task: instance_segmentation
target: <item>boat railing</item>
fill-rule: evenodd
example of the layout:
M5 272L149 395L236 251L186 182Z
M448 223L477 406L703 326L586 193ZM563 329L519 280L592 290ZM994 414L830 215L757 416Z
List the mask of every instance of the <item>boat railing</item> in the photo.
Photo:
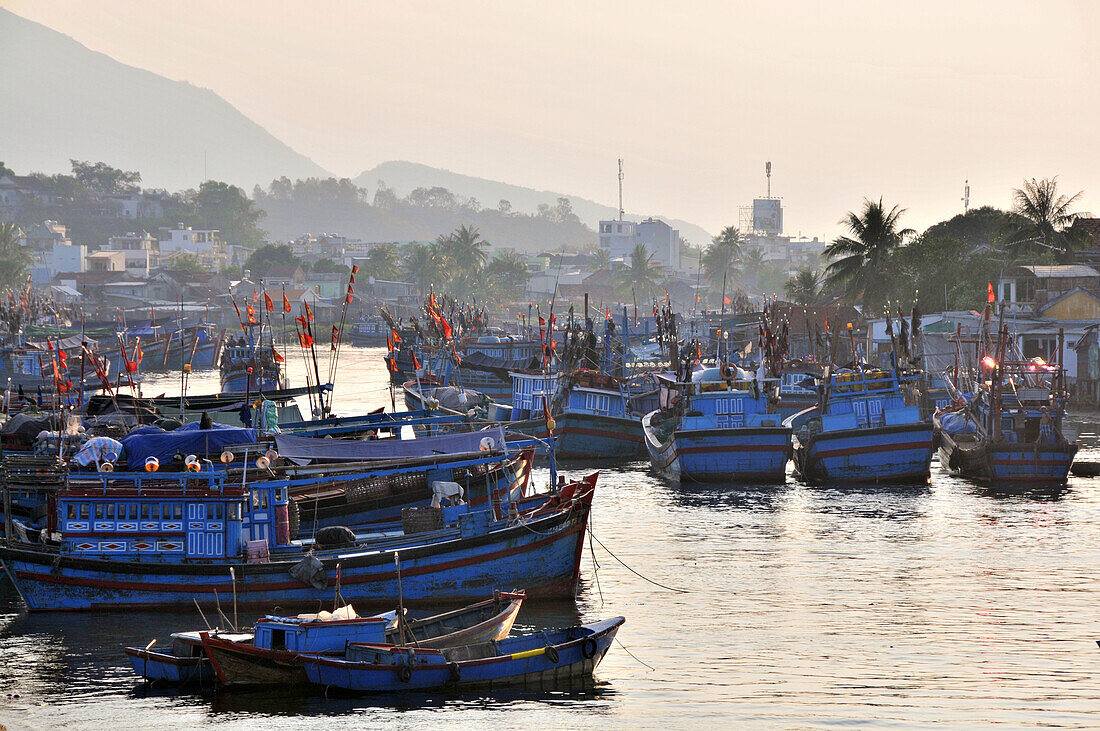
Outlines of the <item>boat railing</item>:
M855 371L833 374L830 379L830 387L833 393L852 393L896 390L904 383L918 382L922 379L920 374L896 374L892 371L874 370L867 371Z
M135 490L139 494L158 492L171 492L186 495L190 486L192 492L201 491L205 493L216 492L224 492L225 473L215 471L211 468L193 472L168 473L154 472L117 472L71 473L66 480L66 490L101 491L105 496L116 490Z

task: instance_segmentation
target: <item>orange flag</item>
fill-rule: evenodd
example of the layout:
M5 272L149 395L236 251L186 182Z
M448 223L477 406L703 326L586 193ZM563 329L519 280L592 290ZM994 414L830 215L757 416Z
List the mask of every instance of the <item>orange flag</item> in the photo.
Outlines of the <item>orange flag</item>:
M272 300L265 290L264 295L265 305L268 312L274 312L274 304Z
M314 318L313 314L308 302L303 302L306 314L308 321L313 322Z
M287 297L284 292L283 297L283 311L288 313L292 311L291 305Z
M273 358L276 363L281 363L286 362L284 358L272 345L272 352Z
M991 304L995 303L996 299L995 292L994 288L991 282L987 282L987 303Z

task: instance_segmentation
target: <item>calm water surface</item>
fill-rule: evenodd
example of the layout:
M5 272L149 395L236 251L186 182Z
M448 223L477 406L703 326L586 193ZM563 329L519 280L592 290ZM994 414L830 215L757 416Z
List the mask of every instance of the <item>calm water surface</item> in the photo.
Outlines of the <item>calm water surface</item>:
M417 729L459 725L482 728L713 727L732 723L787 728L865 725L908 727L930 724L1089 727L1100 725L1096 669L1100 665L1097 573L1100 566L1100 481L1075 479L1058 495L996 496L933 468L932 485L923 488L831 490L804 486L677 488L653 477L642 463L601 473L592 520L593 534L641 579L594 541L583 562L584 585L576 602L525 604L516 629L544 628L621 614L628 618L619 636L624 647L614 645L597 672L599 683L590 695L429 696L340 698L279 693L183 694L148 690L136 681L120 648L200 625L196 614L112 613L27 616L8 584L0 584L0 721L9 727L182 728L201 725L322 729L379 726ZM378 349L346 350L335 402L345 414L390 402ZM145 393L178 393L178 379L152 377ZM217 376L195 374L189 392L215 392ZM1076 425L1085 444L1099 443L1095 421L1082 418Z

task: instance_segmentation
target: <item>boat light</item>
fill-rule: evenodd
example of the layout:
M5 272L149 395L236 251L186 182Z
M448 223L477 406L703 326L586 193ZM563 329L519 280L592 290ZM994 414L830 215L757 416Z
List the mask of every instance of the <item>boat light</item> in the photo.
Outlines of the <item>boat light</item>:
M985 356L982 360L982 364L987 368L992 369L997 366L995 359L990 356Z

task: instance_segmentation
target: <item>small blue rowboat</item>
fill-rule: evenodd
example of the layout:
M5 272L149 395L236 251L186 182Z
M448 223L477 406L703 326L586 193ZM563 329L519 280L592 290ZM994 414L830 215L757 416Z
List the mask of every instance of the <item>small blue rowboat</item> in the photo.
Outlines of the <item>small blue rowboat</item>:
M445 689L477 689L518 688L530 690L562 690L581 687L590 682L594 670L610 647L625 618L615 618L565 629L526 634L501 640L444 649L427 649L366 644L349 644L344 659L319 655L302 655L303 666L310 682L330 688L361 692L400 692Z
M164 651L154 649L155 640L144 647L126 647L124 651L130 659L131 665L135 673L147 681L175 685L195 683L202 685L212 685L216 679L215 672L204 650L200 631L175 633L171 635L172 645ZM219 635L237 642L251 642L253 635L249 633Z

